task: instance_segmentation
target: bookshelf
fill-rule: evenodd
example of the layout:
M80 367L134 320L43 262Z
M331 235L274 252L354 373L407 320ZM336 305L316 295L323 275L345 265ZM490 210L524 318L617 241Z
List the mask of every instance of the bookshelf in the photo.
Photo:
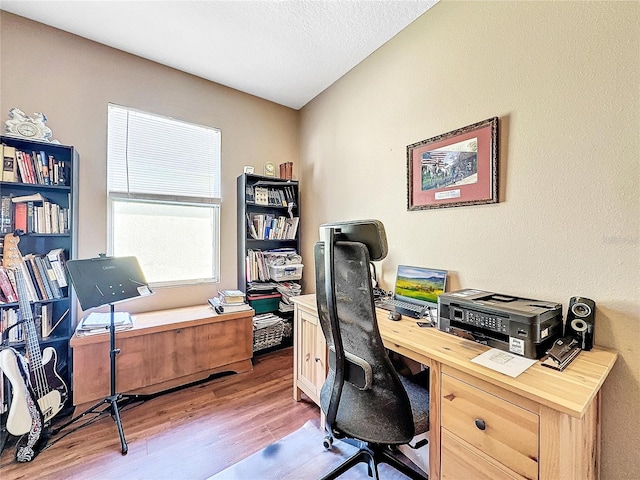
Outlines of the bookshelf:
M293 303L290 307L282 306L287 302L281 297L287 297L293 290L295 295L300 293L300 281L303 269L303 263L300 254L299 183L296 181L245 173L237 177L237 230L238 246L237 259L238 289L247 294L247 298L257 314L273 313L285 321L282 342L269 350L291 345L293 336L292 320L293 316Z
M34 289L29 293L40 349L51 347L55 350L57 361L56 371L70 391L66 404L70 406L72 370L72 360L69 342L74 332L76 301L70 283L66 278L65 261L76 257L77 241L77 197L78 155L74 147L7 136L1 136L3 166L0 178L0 193L1 207L0 238L2 242L1 259L5 260L10 251L7 234L12 234L17 227L25 232L18 237L17 247L29 269L31 277L26 283L32 282ZM5 294L1 296L0 307L4 344L24 353L25 345L25 334L17 327L5 332L19 309L18 302L8 300ZM6 414L10 400L9 384L3 376L2 404L0 410ZM39 263L41 268L39 283L34 269ZM53 267L59 267L58 276L62 275L64 280L58 281ZM15 203L13 199L20 197L25 201Z

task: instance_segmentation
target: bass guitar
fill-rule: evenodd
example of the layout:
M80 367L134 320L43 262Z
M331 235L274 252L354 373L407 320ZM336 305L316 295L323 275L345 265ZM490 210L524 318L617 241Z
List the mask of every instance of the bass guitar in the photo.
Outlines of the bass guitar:
M28 362L28 370L29 384L44 419L44 423L48 423L52 418L62 410L68 397L68 389L65 383L57 371L57 351L52 347L47 347L41 352L32 311L28 296L28 290L21 263L21 256L16 248L20 238L12 234L5 235L5 245L4 266L14 270L21 321L24 323L26 354ZM13 435L22 435L30 431L34 419L29 412L25 397L14 393L14 397L9 409L6 428ZM4 349L0 358L0 366L13 385L21 383L19 360L17 356L6 353ZM14 392L26 390L14 388ZM12 259L7 262L7 258Z

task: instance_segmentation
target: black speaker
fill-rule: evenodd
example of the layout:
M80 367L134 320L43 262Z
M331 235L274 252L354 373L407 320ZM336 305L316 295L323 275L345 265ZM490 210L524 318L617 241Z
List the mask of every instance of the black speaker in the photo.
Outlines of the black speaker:
M577 339L582 350L591 350L593 343L595 324L595 302L587 298L578 296L570 298L569 309L567 315L567 333Z

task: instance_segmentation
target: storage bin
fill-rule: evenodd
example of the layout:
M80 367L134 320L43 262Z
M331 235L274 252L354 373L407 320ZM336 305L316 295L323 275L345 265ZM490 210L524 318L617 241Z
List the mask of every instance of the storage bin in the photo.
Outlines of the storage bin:
M281 299L281 294L273 294L275 295L263 296L257 296L249 295L247 296L248 302L255 312L255 314L259 314L268 312L277 311L279 307L279 303Z
M283 265L270 265L269 268L271 279L275 281L300 280L302 277L303 264L287 264Z
M258 328L254 326L253 337L253 350L254 352L281 344L283 336L284 324L281 320L276 323L266 327Z

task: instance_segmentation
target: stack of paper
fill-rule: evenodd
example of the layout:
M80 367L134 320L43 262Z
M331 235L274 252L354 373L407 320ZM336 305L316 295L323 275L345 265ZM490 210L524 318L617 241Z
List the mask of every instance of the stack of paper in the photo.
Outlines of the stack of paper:
M111 313L92 312L81 320L76 330L76 335L81 336L104 333L108 333L111 325ZM114 323L115 331L127 330L133 328L133 319L129 313L125 312L114 312Z

